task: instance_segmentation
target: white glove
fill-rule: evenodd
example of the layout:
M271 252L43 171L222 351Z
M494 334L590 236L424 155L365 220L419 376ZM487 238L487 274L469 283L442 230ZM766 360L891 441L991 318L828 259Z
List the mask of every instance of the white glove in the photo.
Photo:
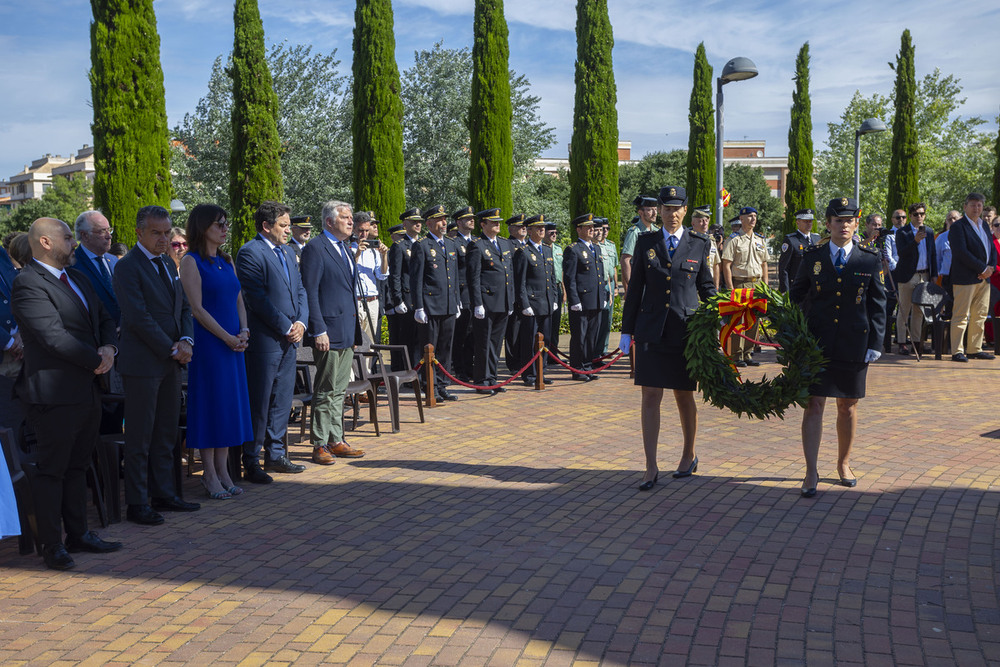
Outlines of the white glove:
M404 314L408 312L408 308L407 308L406 304L401 302L397 307L396 305L395 312L397 314Z
M620 337L619 347L623 352L627 353L630 351L633 342L630 334L626 334L622 333Z
M602 304L602 309L605 309L607 306L607 301L605 300Z
M485 311L484 306L475 306L473 314L475 318L480 320L485 318Z
M461 306L459 306L456 310L456 317L460 317L461 315Z
M577 304L571 305L569 309L570 310L574 312L581 312L582 310L582 304Z
M881 351L873 349L868 349L866 353L865 359L865 363L871 363L877 361L882 355Z
M532 308L529 306L521 311L521 315L529 317L533 317L535 314Z
M508 312L508 316L512 315L513 314L513 310L509 311Z
M559 308L558 302L555 302L553 303L552 312L556 312Z
M414 313L414 318L418 324L425 324L428 322L428 318L424 308L418 308Z

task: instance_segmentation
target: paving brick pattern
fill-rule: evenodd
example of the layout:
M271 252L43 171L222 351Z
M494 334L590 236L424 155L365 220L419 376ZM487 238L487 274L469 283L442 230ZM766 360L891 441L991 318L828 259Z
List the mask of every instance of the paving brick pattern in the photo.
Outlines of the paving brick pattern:
M19 557L14 539L0 542L0 664L83 663L489 665L997 664L1000 660L1000 601L998 593L999 421L990 389L1000 375L1000 361L959 364L888 356L871 368L853 464L860 483L854 490L836 486L833 414L827 414L819 497L801 500L800 409L792 408L784 421L755 422L700 405L699 473L689 480L665 479L650 494L635 491L643 467L638 424L639 392L620 365L593 383L572 382L560 371L555 385L539 393L515 384L506 394L489 398L458 390L460 401L427 411L428 423L419 425L412 402L404 409L402 433L377 437L367 423L350 440L368 456L285 476L230 501L205 501L197 514L169 514L163 527L116 524L100 534L126 542L125 551L105 556L79 554L72 573L45 571L38 556ZM677 415L666 398L660 469L671 471L679 456ZM186 481L187 497L200 497L196 478ZM307 462L309 450L293 446L292 458ZM778 367L767 362L758 370L773 375Z

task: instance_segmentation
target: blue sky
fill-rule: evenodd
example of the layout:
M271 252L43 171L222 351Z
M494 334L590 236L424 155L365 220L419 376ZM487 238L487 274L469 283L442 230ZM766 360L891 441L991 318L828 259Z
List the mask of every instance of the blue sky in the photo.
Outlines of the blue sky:
M761 72L756 79L726 86L726 139L767 139L769 155L785 155L795 56L803 42L810 41L814 138L818 147L856 89L865 95L890 93L895 75L886 63L895 60L902 30L909 27L914 38L918 79L936 67L961 79L967 101L962 113L987 118L986 130L995 133L1000 101L1000 7L990 0L954 0L945 6L926 0L878 2L855 0L822 3L706 0L700 3L659 0L608 0L615 33L614 67L617 86L620 139L633 141L633 156L687 146L687 117L694 49L703 40L716 75L729 58L740 55L753 59ZM68 155L90 140L89 38L90 3L85 0L0 0L0 91L0 178L8 178L43 153ZM527 76L541 101L541 118L556 130L557 143L546 156L563 157L572 132L575 0L505 0L505 11L510 29L511 67ZM225 0L156 0L169 122L172 128L205 92L213 60L232 48L232 3ZM345 73L350 68L354 0L259 0L268 41L308 43L325 53L336 49ZM397 59L401 72L413 63L413 53L443 40L446 48L471 47L473 0L394 0Z

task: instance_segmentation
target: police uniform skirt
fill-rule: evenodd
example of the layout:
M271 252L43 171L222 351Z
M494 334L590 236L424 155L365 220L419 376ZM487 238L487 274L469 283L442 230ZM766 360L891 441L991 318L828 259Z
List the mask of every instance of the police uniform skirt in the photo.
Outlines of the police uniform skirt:
M692 380L687 370L683 345L660 343L635 343L635 385L690 391L694 391L696 387L696 381Z
M818 377L816 382L809 389L809 395L840 398L865 398L866 380L868 364L861 362L831 360Z

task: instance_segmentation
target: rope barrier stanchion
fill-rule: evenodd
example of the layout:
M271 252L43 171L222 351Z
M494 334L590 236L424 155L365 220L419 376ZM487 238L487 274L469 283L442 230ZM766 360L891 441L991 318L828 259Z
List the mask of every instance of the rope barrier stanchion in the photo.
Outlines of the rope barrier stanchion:
M425 367L426 375L426 405L430 408L436 407L437 404L434 386L434 372L436 361L434 354L434 347L431 343L424 346L424 358L421 364Z
M544 334L541 332L536 333L535 349L535 353L537 368L536 373L535 390L540 391L544 389L544 358L541 352L545 349L544 340Z

